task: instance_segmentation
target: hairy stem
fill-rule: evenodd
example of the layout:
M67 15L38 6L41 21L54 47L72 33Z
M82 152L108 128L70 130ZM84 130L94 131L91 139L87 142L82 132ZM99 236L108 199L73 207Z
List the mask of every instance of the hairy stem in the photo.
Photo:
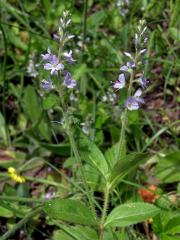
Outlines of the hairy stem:
M100 235L99 233L100 237L100 240L104 239L103 238L104 228L104 224L106 219L108 206L109 204L109 197L110 191L108 187L107 186L104 192L104 204L103 208L101 221L100 226Z
M82 182L88 199L91 210L95 218L96 218L96 213L95 209L94 204L92 193L91 193L87 184L86 179L84 173L83 165L82 162L81 157L78 150L74 137L73 130L70 123L68 115L66 113L67 106L65 104L61 87L59 89L59 96L60 96L64 120L65 122L66 131L69 138L72 149L76 160L79 166Z
M91 192L90 191L88 186L86 180L84 173L83 165L82 162L81 157L78 150L73 134L71 129L70 131L69 129L68 134L70 141L71 146L77 162L79 165L80 172L83 185L84 185L84 188L87 194L88 199L90 206L91 210L95 217L96 219L96 213L93 201L93 197Z

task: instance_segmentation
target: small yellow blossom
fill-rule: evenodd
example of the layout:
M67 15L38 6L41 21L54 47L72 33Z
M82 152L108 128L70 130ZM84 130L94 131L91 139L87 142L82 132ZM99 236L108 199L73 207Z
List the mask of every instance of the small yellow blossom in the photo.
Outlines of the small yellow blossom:
M16 173L16 172L15 168L11 167L8 168L8 173L11 174Z
M25 178L17 173L15 168L11 167L9 167L8 170L9 176L10 174L11 179L18 183L24 183L25 182Z

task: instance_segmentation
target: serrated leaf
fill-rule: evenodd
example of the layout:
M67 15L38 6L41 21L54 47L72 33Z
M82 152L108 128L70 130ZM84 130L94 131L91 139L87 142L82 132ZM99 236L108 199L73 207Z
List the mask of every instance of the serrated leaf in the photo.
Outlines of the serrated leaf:
M105 226L118 227L123 227L142 222L158 214L160 210L158 208L151 204L140 202L134 202L136 203L123 204L113 209L111 213L109 214L105 223Z
M47 201L49 202L45 203L45 207L44 210L48 216L53 218L65 221L72 223L80 224L85 225L96 225L97 223L93 215L89 209L83 204L79 201L70 199L54 199L56 200Z
M79 145L81 154L82 155L84 160L92 166L99 171L104 178L106 180L109 173L109 168L106 160L103 154L100 149L96 146L96 144L90 141L85 135L81 135L81 137L79 141Z
M119 143L117 143L114 145L105 152L105 157L111 169L113 169L113 168L117 162L117 158L116 158L119 145ZM125 142L124 140L123 147L123 152L121 154L121 159L124 159L126 162L126 157L125 159L126 153L126 147Z
M132 171L142 162L146 160L148 155L143 153L135 153L127 155L126 155L124 159L122 159L116 163L111 172L111 174L109 177L108 182L110 183L111 189L113 186L114 188L116 184L128 174Z

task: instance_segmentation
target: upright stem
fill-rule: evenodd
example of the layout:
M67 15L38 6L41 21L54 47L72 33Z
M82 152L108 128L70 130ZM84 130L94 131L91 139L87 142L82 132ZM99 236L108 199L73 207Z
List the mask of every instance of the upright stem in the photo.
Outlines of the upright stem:
M103 208L101 221L100 228L100 240L101 240L103 239L104 225L106 219L108 206L109 202L109 194L110 192L108 187L106 187L104 194L104 204Z
M78 162L81 176L84 187L87 194L88 199L90 206L91 210L94 215L96 219L96 213L95 208L93 202L93 198L92 194L89 190L89 188L87 184L85 176L82 162L81 157L78 150L73 134L69 129L68 133L70 141L73 151L74 154L77 161Z
M118 146L117 155L116 159L117 161L121 159L121 155L122 153L124 140L125 136L125 132L127 124L128 121L127 116L128 111L127 108L126 108L122 116L122 125L120 135ZM131 95L132 87L133 80L134 76L133 71L131 71L130 76L130 81L128 91L128 98Z
M65 111L66 111L67 108L65 104L61 87L60 85L59 90L59 95L61 100L63 115L65 123L67 134L69 138L72 149L76 160L79 165L80 172L83 185L86 192L90 207L95 218L96 218L96 213L95 208L93 202L93 198L92 194L89 190L89 188L87 184L84 172L82 161L74 138L73 129L71 129L71 124L69 121L69 119Z

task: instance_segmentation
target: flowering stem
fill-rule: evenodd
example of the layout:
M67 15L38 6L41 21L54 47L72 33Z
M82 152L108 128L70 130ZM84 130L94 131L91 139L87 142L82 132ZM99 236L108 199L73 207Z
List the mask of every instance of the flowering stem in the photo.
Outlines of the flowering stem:
M88 199L90 206L91 210L95 217L96 219L96 213L95 208L93 202L93 198L92 193L91 193L87 184L86 178L85 178L83 166L80 154L79 153L75 140L73 134L72 130L69 129L68 134L70 141L73 152L77 161L78 162L81 176L84 187L87 194Z
M128 112L127 107L123 113L122 118L122 125L120 135L118 146L117 156L116 160L119 161L122 157L122 153L124 145L125 133L126 128L128 120L127 114ZM128 91L128 98L131 94L132 88L134 76L133 71L131 71L130 74L130 81Z
M62 90L60 85L59 89L59 93L58 91L61 100L62 110L65 123L65 127L66 127L67 134L69 138L72 149L75 156L75 158L79 166L82 182L84 186L84 188L86 192L89 203L91 210L95 217L96 219L96 213L95 208L93 202L93 198L92 193L91 193L87 184L86 179L84 173L83 165L82 162L81 157L78 150L74 137L73 130L71 127L71 122L70 124L69 118L65 111L66 108L64 100Z

